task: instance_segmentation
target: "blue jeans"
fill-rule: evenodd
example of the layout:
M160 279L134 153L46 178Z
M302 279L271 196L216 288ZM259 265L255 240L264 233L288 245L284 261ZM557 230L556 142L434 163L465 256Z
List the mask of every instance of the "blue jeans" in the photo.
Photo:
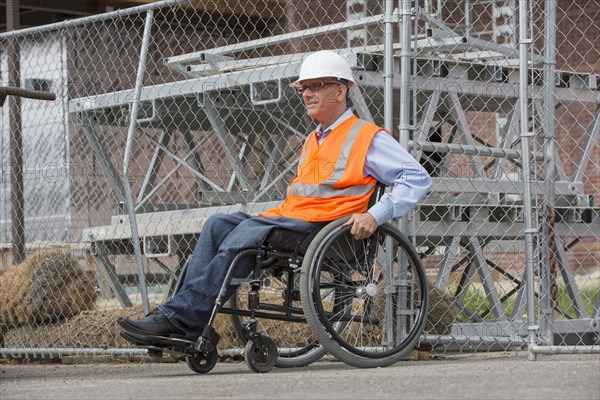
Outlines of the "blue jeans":
M261 246L273 228L281 228L308 234L320 224L282 217L265 217L251 216L245 213L238 212L231 214L216 214L209 217L202 228L201 234L191 258L188 262L182 286L172 299L157 308L169 319L172 324L186 332L186 337L193 338L198 336L206 325L230 264L238 252L248 249L255 249ZM255 262L255 257L247 257L238 262L232 278L246 278L253 269ZM233 288L228 291L229 295L234 292Z

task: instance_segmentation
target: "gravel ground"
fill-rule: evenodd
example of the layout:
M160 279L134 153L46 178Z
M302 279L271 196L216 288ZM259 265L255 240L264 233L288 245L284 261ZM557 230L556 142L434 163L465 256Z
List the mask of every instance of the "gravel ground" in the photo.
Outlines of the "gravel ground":
M446 356L427 361L403 361L387 368L357 369L338 362L319 362L304 368L276 369L266 374L257 374L250 371L244 363L218 363L213 371L204 375L195 374L183 363L158 363L128 362L94 363L94 359L86 359L85 363L71 364L17 364L4 361L0 366L0 396L1 400L26 399L197 399L217 398L238 399L382 399L390 398L431 399L600 399L600 355L572 355L538 356L538 361L528 361L526 352L519 353Z

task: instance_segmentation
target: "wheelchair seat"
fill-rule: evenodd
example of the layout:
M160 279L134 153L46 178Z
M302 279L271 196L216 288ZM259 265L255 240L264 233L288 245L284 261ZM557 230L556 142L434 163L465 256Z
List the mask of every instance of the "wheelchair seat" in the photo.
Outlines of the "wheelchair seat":
M305 254L311 242L321 229L326 226L329 222L322 223L319 223L317 227L311 232L307 234L286 229L277 228L273 229L264 241L263 246L268 250L273 250L283 252L291 253L302 256Z
M273 250L283 252L292 253L300 256L304 256L311 242L324 227L333 221L326 221L318 224L317 228L308 234L285 229L274 228L264 241L263 246L268 250ZM372 207L384 193L385 187L382 183L377 182L376 187L368 202L368 208ZM352 244L355 245L360 242L350 240L344 247L343 254L347 254L355 248Z
M267 236L263 245L266 250L270 251L295 254L295 256L304 257L312 241L329 222L321 224L314 230L308 234L284 229L273 229L271 233ZM329 259L333 262L343 259L347 261L354 261L361 260L368 252L369 243L368 239L357 240L352 237L349 232L344 236L344 240L340 240L334 245L335 251L335 256Z
M308 234L298 232L285 229L274 228L264 241L263 246L268 250L272 250L291 253L301 256L304 256L311 242L324 227L333 221L326 221L328 222L319 223L317 228ZM376 187L368 202L368 208L372 207L384 193L385 187L382 183L377 182Z

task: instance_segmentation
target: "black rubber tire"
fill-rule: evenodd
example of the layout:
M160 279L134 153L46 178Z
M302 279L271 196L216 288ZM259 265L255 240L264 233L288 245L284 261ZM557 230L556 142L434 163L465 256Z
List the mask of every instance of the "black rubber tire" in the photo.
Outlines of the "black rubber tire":
M350 235L350 226L342 226L349 218L342 218L331 223L321 230L311 243L303 260L300 284L302 303L306 319L325 348L340 360L350 365L361 368L381 367L393 364L407 355L418 342L426 321L428 302L427 279L418 254L406 236L390 224L381 225L370 238L378 241L371 247L364 241L355 241ZM408 290L398 283L395 293L385 294L385 259L392 261L387 273L392 275L392 281L403 282L404 286L412 285ZM399 272L397 254L401 250L409 279L396 278ZM402 304L409 301L411 315L401 320L397 319L398 304ZM331 321L353 318L342 331L338 328ZM373 247L378 251L372 258L373 262L368 263L369 257L355 256L349 254L371 254ZM333 293L326 304L321 293L324 287ZM382 255L395 254L394 259ZM386 325L386 315L392 321ZM344 303L338 302L338 298L345 298ZM376 300L385 302L382 307ZM336 274L342 277L337 282ZM398 326L403 326L402 331L398 330Z
M267 336L261 335L259 339L255 340L251 340L246 343L244 350L244 359L249 368L255 372L264 373L268 372L274 368L278 358L277 348L275 342Z
M186 362L189 368L193 371L200 374L207 373L211 371L215 367L218 357L217 351L215 350L206 353L208 354L199 353L195 356L186 356Z

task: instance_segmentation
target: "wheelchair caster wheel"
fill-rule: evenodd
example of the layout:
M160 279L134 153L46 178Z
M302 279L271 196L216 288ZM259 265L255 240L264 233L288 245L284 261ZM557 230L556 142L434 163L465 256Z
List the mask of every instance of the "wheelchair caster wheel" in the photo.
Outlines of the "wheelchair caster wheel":
M244 358L246 363L250 369L256 372L263 373L269 372L276 364L278 357L278 352L277 347L274 341L268 337L261 334L258 339L248 341L245 347L244 354Z
M205 354L203 353L197 353L193 356L186 356L186 362L189 368L193 371L197 373L208 373L213 369L216 364L218 356L217 351L213 350Z

